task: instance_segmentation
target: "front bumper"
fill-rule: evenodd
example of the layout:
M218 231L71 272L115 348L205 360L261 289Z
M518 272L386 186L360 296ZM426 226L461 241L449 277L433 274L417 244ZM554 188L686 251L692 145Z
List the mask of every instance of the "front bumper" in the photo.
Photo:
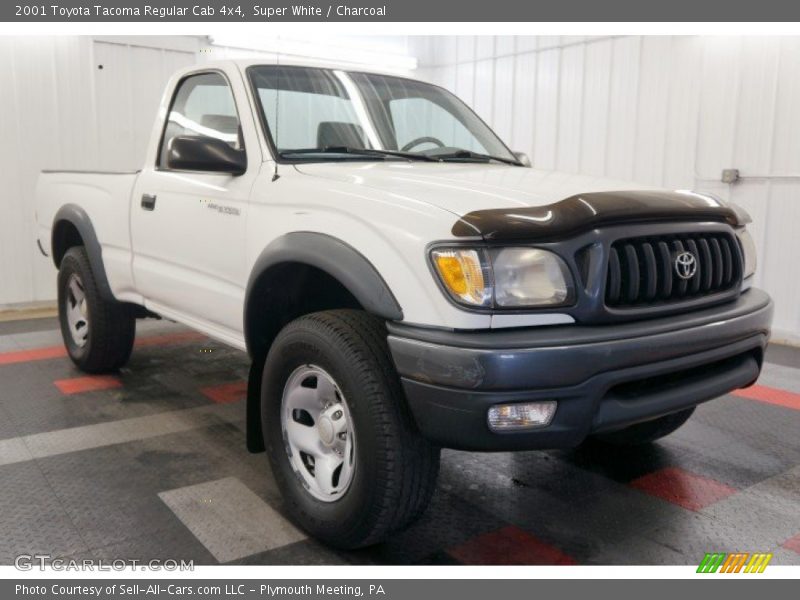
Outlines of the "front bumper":
M752 288L733 302L678 316L621 324L598 326L575 325L505 331L455 332L389 324L389 346L412 412L423 435L444 447L471 450L522 450L573 447L592 433L609 431L685 409L753 383L759 375L773 313L773 303L764 291ZM487 411L493 404L555 399L559 404L552 422L546 427L520 432L492 432L487 425Z

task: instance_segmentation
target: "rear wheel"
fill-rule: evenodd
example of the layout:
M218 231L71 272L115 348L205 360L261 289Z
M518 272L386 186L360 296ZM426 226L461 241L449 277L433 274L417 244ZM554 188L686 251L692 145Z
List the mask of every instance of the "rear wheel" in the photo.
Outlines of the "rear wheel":
M355 548L373 544L414 521L424 511L433 493L439 465L439 450L420 436L407 407L400 383L389 357L384 323L368 314L351 309L313 313L286 325L273 343L264 368L262 386L262 422L268 456L291 517L302 528L328 544L343 548Z
M135 318L129 306L118 302L103 299L99 293L86 251L83 245L69 248L61 261L58 278L58 302L60 326L67 351L72 361L82 370L89 373L100 373L116 370L126 363L132 351L135 335Z
M595 435L594 438L602 442L614 445L636 445L649 443L666 436L672 433L682 426L693 414L695 406L682 411L670 414L653 420L635 424L624 429Z

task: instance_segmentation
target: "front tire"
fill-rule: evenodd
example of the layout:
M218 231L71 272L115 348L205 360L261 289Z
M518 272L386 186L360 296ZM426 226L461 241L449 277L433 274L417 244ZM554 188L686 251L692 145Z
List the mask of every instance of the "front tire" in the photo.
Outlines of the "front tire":
M100 295L87 253L83 246L75 246L68 250L61 261L58 277L58 297L59 319L63 340L69 356L78 368L87 373L102 373L117 370L127 362L131 354L135 336L135 318L129 306L112 300L106 300Z
M672 433L682 426L693 414L695 407L687 409L658 418L653 420L635 424L626 428L616 431L600 434L593 436L597 440L607 444L621 446L639 445L653 442Z
M352 310L318 312L299 318L285 327L274 341L264 367L262 385L262 423L268 457L291 519L313 536L335 547L351 549L378 543L393 532L407 526L422 514L432 496L439 468L439 448L421 438L405 401L401 384L389 357L384 322L363 312Z

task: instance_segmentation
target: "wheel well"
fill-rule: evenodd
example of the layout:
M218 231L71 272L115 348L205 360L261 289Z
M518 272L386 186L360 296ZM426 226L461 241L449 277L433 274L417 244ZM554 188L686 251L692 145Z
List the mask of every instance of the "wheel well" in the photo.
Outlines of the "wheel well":
M247 313L245 317L245 334L249 352L253 358L264 358L277 335L286 324L303 315L322 310L345 308L363 308L356 298L340 281L321 269L300 262L283 262L275 265L266 270L254 283L247 304Z
M84 241L77 228L72 222L65 220L59 220L54 227L52 237L52 253L55 266L59 267L64 255L71 247L84 245Z

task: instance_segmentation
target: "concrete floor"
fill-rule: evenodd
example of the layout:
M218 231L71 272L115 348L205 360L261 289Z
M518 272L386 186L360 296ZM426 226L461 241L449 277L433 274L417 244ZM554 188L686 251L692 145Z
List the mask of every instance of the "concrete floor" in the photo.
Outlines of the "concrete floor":
M42 553L65 558L144 559L193 559L196 564L667 564L698 564L706 552L773 552L772 564L800 565L800 350L771 346L759 385L703 405L680 431L652 446L615 450L592 444L570 451L487 454L443 451L441 477L431 506L420 522L382 545L356 552L336 552L310 539L286 520L265 456L246 453L243 434L246 356L175 325L154 321L140 322L136 349L128 366L115 376L85 377L66 359L55 319L0 323L0 564L11 564L17 554Z

